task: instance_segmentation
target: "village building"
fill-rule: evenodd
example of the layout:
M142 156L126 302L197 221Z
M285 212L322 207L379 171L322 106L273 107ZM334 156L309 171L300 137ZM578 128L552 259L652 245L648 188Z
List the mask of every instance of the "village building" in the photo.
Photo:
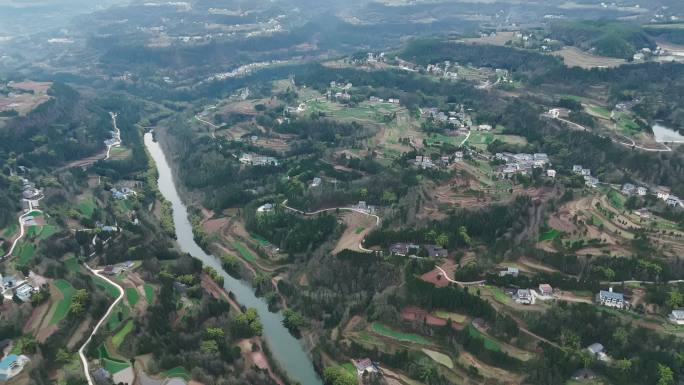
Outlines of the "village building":
M589 369L580 369L576 371L575 371L572 376L572 380L577 381L590 381L596 378L596 374L592 371Z
M676 310L673 310L668 317L669 321L677 325L684 325L684 309L680 309Z
M636 210L635 209L634 214L641 218L645 219L649 219L651 216L651 214L649 210L645 208L641 208L641 209Z
M447 250L442 247L438 245L428 244L430 245L425 245L425 248L430 258L445 258L449 255L448 254Z
M379 370L378 366L368 358L364 358L366 359L352 360L352 361L357 371L357 376L362 377L366 373L377 373Z
M322 179L319 177L315 177L312 182L310 186L310 187L314 188L320 186L322 182Z
M573 172L579 174L580 174L583 169L583 166L579 165L574 165L573 168Z
M596 295L596 302L602 306L618 308L619 309L624 309L625 305L624 295L621 293L613 292L612 286L608 291L602 290Z
M519 269L516 267L508 267L504 270L499 271L499 276L503 277L506 276L510 276L517 277L519 274Z
M523 304L533 304L533 301L534 302L532 293L530 289L518 289L516 295L516 302Z
M585 185L588 187L592 188L596 188L600 182L598 178L590 176L585 176Z
M636 192L638 196L646 196L647 194L647 188L642 186L638 186L640 187L637 187L637 192Z
M665 200L665 201L668 206L673 207L680 207L684 206L681 200L677 196L671 195Z
M547 171L547 176L550 178L555 178L556 176L556 170L550 169L548 170Z
M602 361L607 361L608 357L605 352L605 349L603 345L599 343L595 343L589 346L588 346L586 350L592 355L592 357L596 358Z
M18 356L13 354L10 354L2 359L0 362L0 381L7 381L21 372L26 364L30 361L29 358L23 355Z
M257 213L267 213L271 212L275 209L275 205L271 203L267 203L257 208Z
M538 288L541 296L552 296L553 294L553 289L551 285L547 284L540 284Z
M418 252L420 247L418 245L407 243L395 243L390 246L389 250L390 254L393 254L401 256L406 256L413 252L413 253Z
M626 195L631 195L635 193L636 191L636 186L630 183L625 183L622 187L622 188L621 192Z

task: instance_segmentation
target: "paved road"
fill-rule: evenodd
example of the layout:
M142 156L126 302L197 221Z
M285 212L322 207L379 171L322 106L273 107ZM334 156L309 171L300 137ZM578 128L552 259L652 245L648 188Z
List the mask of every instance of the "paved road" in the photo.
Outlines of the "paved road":
M622 145L629 148L634 148L645 151L650 152L670 152L673 150L662 142L661 145L666 148L662 149L648 148L636 144L636 142L632 139L623 135L619 135L630 141L628 142L624 142L615 138L609 136L597 135L602 138L606 138L606 137L615 143ZM554 118L551 118L563 122L573 127L578 130L583 131L591 131L583 126L574 122L558 117Z
M121 133L119 128L118 127L116 117L117 119L118 114L116 113L110 112L110 115L112 120L112 124L114 128L116 133L116 137L117 141L111 145L107 145L107 150L105 155L104 160L108 160L110 157L110 153L112 148L121 146Z
M450 278L446 272L440 266L436 266L437 269L442 273L446 280L452 283L459 284L457 285L463 286L476 285L483 284L486 282L485 280L468 282L457 281Z
M92 274L105 280L116 287L119 292L119 295L109 308L105 314L95 326L88 338L78 351L84 370L88 385L96 385L90 373L90 369L89 364L84 352L87 346L91 341L93 337L107 318L112 312L115 307L122 299L124 295L124 291L122 287L105 276L100 274L101 270L95 270L91 268L84 262L84 265Z
M0 258L0 262L10 257L14 251L19 242L24 236L26 232L23 219L28 216L32 212L37 212L42 214L42 210L34 209L31 202L29 202L29 208L22 214L18 218L20 230L20 234L14 241L12 245L7 254ZM42 196L35 201L39 201L44 198Z

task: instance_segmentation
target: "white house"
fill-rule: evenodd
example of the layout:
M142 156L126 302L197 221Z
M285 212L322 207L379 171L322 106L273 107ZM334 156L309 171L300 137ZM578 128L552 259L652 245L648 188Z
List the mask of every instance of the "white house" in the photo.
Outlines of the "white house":
M273 211L275 207L275 205L271 203L267 203L257 208L257 212L260 213L267 213Z
M551 285L547 284L540 284L538 288L541 295L544 296L552 296L553 294L553 289Z
M603 306L614 307L622 310L625 306L624 294L620 293L613 292L612 286L608 291L602 290L596 295L596 302Z
M684 309L679 309L677 310L673 310L669 317L668 317L670 321L671 322L678 325L684 325Z
M635 191L636 190L636 186L630 183L625 183L622 187L622 193L626 195L632 195Z
M357 371L357 375L360 377L367 373L374 373L378 372L378 366L374 363L368 358L364 358L366 359L352 360L352 361Z
M516 267L507 267L506 270L503 270L499 272L499 275L503 277L504 276L509 275L515 277L517 277L519 274L519 269Z
M312 182L310 186L311 187L317 187L321 185L322 181L323 180L319 177L314 177Z
M573 172L576 173L581 173L582 169L583 171L583 166L579 165L573 165Z
M647 195L647 188L642 186L638 186L640 187L637 187L637 195L639 196L643 196Z
M550 169L548 170L547 171L547 176L550 178L555 178L556 176L556 170Z
M6 381L20 373L23 369L26 363L30 361L29 358L23 355L18 356L12 354L3 358L0 362L0 381Z
M605 354L605 349L603 345L599 343L594 343L587 348L587 350L593 357L598 359L602 361L608 361L609 359L606 353Z
M531 290L529 289L518 289L516 295L516 302L523 304L533 304L534 302Z

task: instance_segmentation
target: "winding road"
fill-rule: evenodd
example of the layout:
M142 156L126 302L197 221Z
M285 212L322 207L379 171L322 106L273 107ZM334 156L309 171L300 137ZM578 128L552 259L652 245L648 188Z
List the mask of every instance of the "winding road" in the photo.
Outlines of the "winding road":
M659 143L665 148L663 149L649 148L641 146L636 144L636 142L632 139L623 135L619 135L632 142L630 143L621 141L621 140L608 136L597 134L601 138L607 138L616 143L624 146L630 148L634 148L645 151L650 152L671 152L672 150L670 147L663 143ZM548 117L565 123L581 131L590 131L586 127L571 121L558 117L552 117L547 115L543 115Z
M466 286L477 285L486 283L486 280L467 282L458 281L451 279L448 275L445 270L443 270L440 266L436 266L436 267L443 275L446 280L452 283L458 284L458 285L462 286Z
M8 253L0 258L0 261L3 261L11 256L19 242L24 236L26 232L24 224L24 218L28 216L32 212L44 213L40 210L34 209L31 201L29 201L29 206L27 210L22 214L18 218L20 230L19 236L14 240L12 245L9 250ZM40 201L43 197L41 196L40 198L34 201Z
M369 216L376 218L376 223L375 227L377 227L381 224L381 219L378 215L372 214L367 211L356 208L350 207L338 207L323 209L312 212L306 212L287 206L287 199L280 204L284 207L289 210L297 213L302 215L309 216L319 214L325 212L340 210L351 211L363 214ZM359 250L368 253L376 252L373 250L364 248L361 242L358 246Z
M118 114L116 113L110 112L110 115L112 119L112 124L114 128L116 133L115 137L116 141L112 144L111 145L107 145L107 150L105 155L104 160L108 160L110 157L111 149L115 147L120 147L121 145L121 133L119 128L118 127L116 117L117 119Z
M88 385L96 385L90 373L90 369L89 364L84 352L87 346L91 341L93 337L107 318L112 312L118 303L123 299L124 291L122 287L102 274L100 274L101 270L95 270L91 268L84 262L83 266L94 275L102 279L115 286L119 292L119 296L117 298L108 309L107 311L93 329L88 338L78 351L82 363L84 368L84 372L88 383Z

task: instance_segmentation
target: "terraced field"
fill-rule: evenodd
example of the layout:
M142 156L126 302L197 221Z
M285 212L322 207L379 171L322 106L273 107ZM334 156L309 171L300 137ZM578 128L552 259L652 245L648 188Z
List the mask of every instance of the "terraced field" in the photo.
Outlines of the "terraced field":
M72 301L75 290L70 283L62 279L54 281L54 284L60 291L63 297L56 305L56 309L49 323L51 325L55 325L65 318L69 311Z

